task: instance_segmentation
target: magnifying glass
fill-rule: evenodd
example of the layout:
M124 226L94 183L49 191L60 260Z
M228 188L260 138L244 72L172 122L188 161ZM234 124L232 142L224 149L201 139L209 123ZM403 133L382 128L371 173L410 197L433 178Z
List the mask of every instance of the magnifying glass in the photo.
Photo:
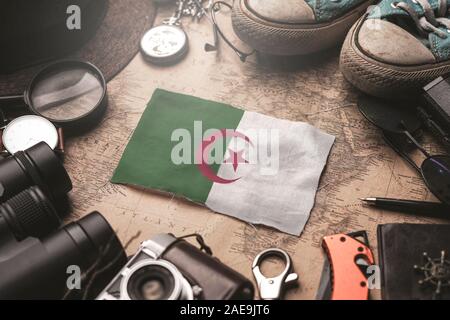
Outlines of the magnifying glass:
M63 60L54 63L41 70L31 81L23 95L0 97L0 105L10 105L16 102L24 102L33 114L46 118L54 124L64 129L64 132L70 135L75 135L83 132L91 128L99 122L105 111L107 106L107 87L105 79L102 73L97 67L90 63L77 60Z

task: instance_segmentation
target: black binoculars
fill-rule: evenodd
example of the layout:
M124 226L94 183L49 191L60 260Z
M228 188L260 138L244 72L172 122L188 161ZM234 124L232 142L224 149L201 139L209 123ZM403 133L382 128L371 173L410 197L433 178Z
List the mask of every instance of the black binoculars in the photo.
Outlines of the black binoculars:
M46 143L40 143L27 150L16 154L0 161L0 299L63 299L93 298L97 295L126 262L126 256L123 248L114 231L100 213L94 212L59 229L64 217L55 210L54 202L63 197L72 189L72 183L60 160L51 148Z
M15 195L32 186L37 186L53 201L60 197L65 196L72 188L72 184L70 178L61 161L52 149L46 143L42 142L24 151L21 151L0 161L0 203L4 202Z

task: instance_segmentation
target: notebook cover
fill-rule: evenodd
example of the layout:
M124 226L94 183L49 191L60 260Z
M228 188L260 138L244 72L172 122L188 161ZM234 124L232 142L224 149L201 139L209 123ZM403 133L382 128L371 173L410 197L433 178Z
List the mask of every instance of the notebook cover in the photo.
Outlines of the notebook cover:
M450 297L450 224L437 225L423 224L387 224L378 226L378 246L379 260L381 271L382 293L382 298L386 300L426 300L435 298L448 300ZM437 281L433 278L421 285L418 282L427 278L424 271L415 269L414 265L421 267L425 266L428 260L423 254L425 251L430 259L436 259L435 264L438 269L442 251L445 251L445 268L440 268L441 282L441 295L435 296L436 286ZM429 263L428 268L434 265Z

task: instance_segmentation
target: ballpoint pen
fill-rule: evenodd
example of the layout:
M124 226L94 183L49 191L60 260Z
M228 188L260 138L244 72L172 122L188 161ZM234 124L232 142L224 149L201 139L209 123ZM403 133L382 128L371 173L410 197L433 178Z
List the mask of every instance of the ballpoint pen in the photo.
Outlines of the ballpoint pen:
M409 200L382 198L371 197L367 198L361 198L360 200L367 204L381 209L405 213L418 216L425 216L446 219L450 219L450 207L444 204L436 202L429 202Z

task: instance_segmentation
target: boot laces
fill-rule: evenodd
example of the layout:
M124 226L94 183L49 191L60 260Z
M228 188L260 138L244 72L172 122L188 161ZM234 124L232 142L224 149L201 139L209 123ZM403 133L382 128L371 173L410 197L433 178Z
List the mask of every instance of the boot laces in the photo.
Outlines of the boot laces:
M437 12L435 12L428 1L429 0L412 0L412 2L421 6L424 12L423 16L419 16L418 12L409 4L403 1L397 2L392 3L392 7L400 9L404 11L411 17L415 24L419 32L422 36L426 36L430 32L434 33L441 38L446 39L450 30L450 20L447 16L449 9L447 4L447 0L438 0L438 7ZM439 27L443 26L447 29L447 33L439 28Z

